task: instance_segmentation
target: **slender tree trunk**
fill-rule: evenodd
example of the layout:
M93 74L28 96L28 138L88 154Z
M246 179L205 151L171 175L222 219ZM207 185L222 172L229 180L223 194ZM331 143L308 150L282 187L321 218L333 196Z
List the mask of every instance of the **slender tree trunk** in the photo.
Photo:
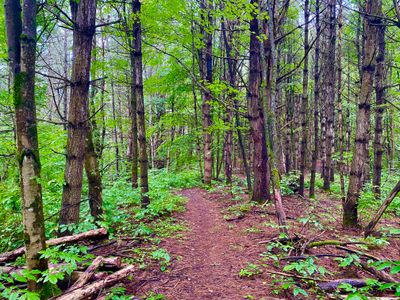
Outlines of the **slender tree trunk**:
M376 69L376 83L375 88L376 98L375 121L374 150L373 185L373 189L375 196L379 199L381 195L381 184L382 162L382 157L384 152L383 145L383 117L385 101L385 89L384 85L385 71L385 27L382 23L377 29L377 33L378 53L376 59L377 68ZM379 13L382 15L382 12Z
M131 178L132 182L132 188L135 189L138 187L138 138L137 115L137 98L135 94L135 84L136 80L135 65L135 51L133 43L134 43L132 39L128 39L130 40L130 55L131 77L130 106L131 112L131 132L132 136L131 138L132 170Z
M89 127L86 139L85 148L85 168L88 181L88 193L90 210L92 215L96 221L100 219L102 212L103 214L102 205L102 180L99 167L98 158L93 141L93 134L92 127Z
M198 134L199 125L198 110L198 100L195 85L194 79L192 79L192 85L191 83L193 97L194 115L196 142L196 149L198 160L200 175L202 179L203 177L203 169L202 162L201 147L201 143L200 138ZM195 41L195 37L194 20L192 20L191 28L192 42L192 70L193 74L195 74L196 52Z
M315 48L314 71L314 126L314 146L312 154L311 172L310 179L310 189L309 194L310 198L315 198L315 190L316 170L319 150L319 98L320 94L319 90L320 86L320 69L319 65L320 53L320 35L321 31L320 24L320 1L316 0L316 41Z
M354 227L358 226L358 200L363 182L362 177L366 158L365 153L365 149L369 142L370 104L373 85L373 81L375 70L375 58L377 51L377 25L381 24L382 20L378 16L380 13L382 4L380 0L367 0L365 5L364 26L365 30L364 49L360 97L359 97L356 124L356 134L355 145L351 167L348 191L346 200L343 205L343 225L346 227Z
M231 97L233 102L234 115L235 119L235 125L237 133L238 139L239 149L243 163L244 170L245 172L248 191L251 192L252 190L251 177L251 173L250 169L248 165L248 160L246 155L244 141L241 129L240 129L242 125L239 114L239 105L236 93L232 93ZM232 48L232 39L231 33L227 33L227 27L229 27L231 31L229 32L234 32L234 26L233 22L227 21L223 21L223 35L225 43L228 67L229 81L231 88L236 88L237 68L237 64L234 58L238 55L234 55ZM225 22L227 23L225 27Z
M336 38L336 0L329 0L327 16L328 24L328 39L327 52L325 66L325 74L326 94L327 98L326 105L326 147L325 145L326 153L326 160L324 174L324 183L323 187L325 191L330 189L330 183L332 175L333 163L332 161L334 132L334 114L335 92L335 60Z
M89 110L92 114L89 124L85 144L85 160L84 164L88 182L88 195L91 214L97 222L99 220L102 213L102 180L99 167L99 155L100 151L95 152L102 147L100 144L100 140L95 138L96 133L98 133L97 123L96 120L95 97L97 93L97 88L92 85L91 90ZM91 74L91 78L96 78L96 69L92 67ZM96 48L96 37L94 37L93 47ZM97 58L94 51L93 62L95 62Z
M113 124L113 135L115 154L115 164L116 176L119 177L120 167L119 143L118 139L117 120L116 114L115 99L115 89L114 82L111 82L111 97Z
M64 54L63 61L63 74L64 78L68 78L68 30L64 29L63 54ZM67 120L68 116L68 85L66 81L64 81L63 92L63 98L62 96L63 102L63 115L64 121ZM64 126L64 130L67 130L67 124L64 123L63 128Z
M16 123L17 155L19 165L23 220L27 268L43 271L47 270L47 260L40 257L40 252L46 248L42 197L40 179L40 164L38 140L36 116L35 93L36 36L36 0L23 0L22 20L20 1L5 0L5 7L9 61L10 65L10 73L15 112ZM33 280L28 280L28 288L33 291L40 289L42 284Z
M309 28L308 24L309 20L309 0L305 0L304 5L304 20L305 24L304 31L304 51L305 55L303 73L303 82L302 105L301 111L302 133L301 147L300 168L300 173L299 194L304 197L304 187L305 173L307 158L307 148L308 126L307 118L308 100L308 60L309 42L308 38L309 34Z
M249 83L247 99L248 99L251 134L253 142L253 153L254 157L253 162L253 168L254 178L252 196L252 200L261 203L268 199L268 195L269 193L267 188L268 184L268 159L266 138L265 129L264 108L262 100L260 96L261 74L260 53L261 48L259 38L260 35L258 17L257 13L253 12L250 24L250 64ZM259 6L259 0L251 0L251 5Z
M134 94L136 98L137 108L138 141L139 145L140 182L141 196L142 207L147 207L150 202L148 194L149 190L148 181L148 163L147 150L145 121L145 112L143 88L143 76L142 53L142 38L141 34L142 32L140 16L141 18L141 4L140 0L134 0L132 3L133 13L135 17L133 28L135 71L135 85Z
M204 23L201 27L201 33L205 45L203 49L200 50L200 58L199 60L201 77L206 86L207 90L202 92L203 137L204 141L204 184L208 185L211 184L213 159L212 158L212 138L210 128L212 124L211 113L211 106L210 102L212 99L211 91L208 89L207 85L211 84L213 79L213 70L212 47L212 35L210 31L212 23L211 10L210 4L208 0L201 0L200 7L202 11L202 19Z
M71 96L70 100L68 122L69 123L67 145L67 154L62 200L62 207L60 215L60 225L70 224L79 222L83 170L85 147L85 141L87 133L88 121L88 106L92 44L95 31L96 0L82 0L79 2L71 1L72 20L74 20L75 24L73 32L73 55ZM71 233L67 229L62 235Z
M276 57L275 30L275 14L274 7L271 2L268 0L266 2L269 16L266 27L267 35L266 46L264 50L266 50L266 60L269 66L267 79L266 82L266 87L267 105L269 105L269 115L267 127L269 136L268 143L268 154L269 172L274 199L274 203L278 224L280 227L280 231L287 234L286 221L286 217L282 200L280 184L280 174L279 174L277 158L279 157L278 148L279 142L276 121L277 116L276 95L277 76Z
M343 92L342 87L342 57L343 51L342 51L343 17L343 5L342 0L339 0L338 28L338 47L337 64L338 68L337 73L337 102L338 118L337 122L338 132L339 162L340 184L342 201L344 201L345 197L345 192L344 169L344 122L343 113L342 96Z

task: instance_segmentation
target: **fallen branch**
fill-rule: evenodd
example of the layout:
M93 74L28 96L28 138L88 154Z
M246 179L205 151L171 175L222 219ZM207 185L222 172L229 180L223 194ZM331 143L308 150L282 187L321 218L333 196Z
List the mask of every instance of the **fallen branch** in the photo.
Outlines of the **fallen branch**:
M326 282L318 283L319 288L322 290L326 292L330 292L334 291L342 284L349 284L354 287L359 288L366 286L366 280L362 279L337 279L339 280L335 280Z
M310 277L302 276L294 274L281 272L268 270L264 270L266 273L280 275L286 277L291 277L306 280L316 281L321 282L328 282L328 280L316 278L317 277L312 278Z
M236 221L243 219L245 216L246 215L242 214L236 216L225 218L225 221L229 222Z
M346 257L342 255L332 254L315 254L313 255L307 255L293 256L289 256L281 258L279 259L281 260L296 261L301 260L305 260L310 257L322 258L325 257L343 258L345 258Z
M56 300L77 300L88 299L93 295L106 288L109 287L126 278L131 274L132 274L135 269L134 265L129 265L123 269L106 277L104 280L98 281L82 287L68 292L58 297L50 298Z
M337 249L345 251L351 253L366 257L372 259L376 261L383 260L370 254L365 253L361 251L354 249L342 246L336 246Z
M364 232L364 236L367 237L372 233L375 227L381 218L383 214L388 207L400 191L400 181L399 181L396 186L395 186L382 204L381 206L370 222L366 227Z
M361 262L361 267L366 271L377 277L380 280L387 283L398 283L392 276L385 272L377 269L371 266L364 262Z
M107 237L108 233L105 228L99 228L101 229L92 230L84 233L52 239L46 241L46 246L52 246L64 244L68 244L76 242L83 240L91 239L91 240L95 239L99 239ZM25 255L25 246L12 251L0 254L0 263L10 262L15 260L19 257Z
M104 259L102 256L98 256L87 269L78 279L68 290L69 291L83 287L92 277L96 271L100 266L102 263Z
M307 247L307 249L318 247L327 246L341 246L352 245L356 245L360 244L364 245L367 243L361 242L345 242L337 240L325 240L321 241L318 241L309 243Z

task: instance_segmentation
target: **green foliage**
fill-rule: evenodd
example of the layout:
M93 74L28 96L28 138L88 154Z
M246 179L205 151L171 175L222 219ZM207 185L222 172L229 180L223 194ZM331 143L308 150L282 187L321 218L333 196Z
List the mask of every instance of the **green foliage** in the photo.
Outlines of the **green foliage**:
M126 295L126 288L120 287L115 287L111 288L107 295L105 299L108 300L127 300L132 299L132 296L130 296Z
M291 195L296 194L299 188L299 181L300 175L299 171L291 171L291 172L283 177L281 181L281 191L282 195Z
M252 278L258 275L262 274L262 270L261 270L260 266L257 265L253 263L248 263L246 267L240 270L239 275L239 277L244 278Z

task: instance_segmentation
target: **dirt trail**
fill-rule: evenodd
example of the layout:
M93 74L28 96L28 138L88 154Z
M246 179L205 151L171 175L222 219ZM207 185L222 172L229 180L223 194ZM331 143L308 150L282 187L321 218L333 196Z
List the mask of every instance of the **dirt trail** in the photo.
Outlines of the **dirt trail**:
M184 300L223 299L246 299L245 296L251 295L257 299L272 299L265 296L270 294L270 289L266 282L260 278L252 280L238 278L239 271L252 260L259 259L259 249L253 247L255 241L244 233L242 228L235 226L229 227L229 223L224 220L219 203L210 199L210 194L200 189L183 190L181 194L189 199L186 212L182 216L188 223L189 231L185 233L186 237L182 240L170 239L163 242L161 246L167 249L177 260L173 262L169 272L160 274L161 277L151 283L147 282L142 288L146 290L152 290L157 293L162 293L170 299Z

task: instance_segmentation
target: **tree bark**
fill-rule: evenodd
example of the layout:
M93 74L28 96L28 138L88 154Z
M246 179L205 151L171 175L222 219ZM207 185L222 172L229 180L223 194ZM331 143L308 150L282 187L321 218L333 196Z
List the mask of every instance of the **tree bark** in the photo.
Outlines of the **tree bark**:
M65 225L79 222L83 170L85 151L85 140L87 136L88 120L88 105L90 77L91 56L93 39L95 32L96 4L96 0L82 0L78 2L70 0L72 19L74 21L73 38L73 53L72 76L71 80L72 84L68 116L68 130L66 162L62 200L62 207L60 215L60 225ZM59 234L63 235L71 233L67 230Z
M383 117L385 101L385 89L384 85L385 71L385 25L381 24L377 29L377 33L378 53L376 59L376 73L375 77L376 81L375 88L376 97L375 120L374 150L373 180L373 190L375 197L379 199L381 195L381 183L382 163L382 159L384 151L383 146ZM380 12L380 16L382 16L382 12Z
M250 124L253 143L253 153L254 157L253 162L253 172L254 176L252 196L252 200L261 203L268 199L269 192L267 188L268 186L268 162L267 145L265 129L264 108L262 99L260 96L261 74L260 54L261 46L259 39L260 33L259 29L258 14L253 11L250 23L250 62L249 67L250 71L249 76L249 83L247 99L248 99ZM259 6L259 0L251 0L251 4L257 7Z
M339 167L340 178L341 196L343 202L345 198L345 190L344 167L344 124L343 111L342 96L343 92L342 87L342 57L343 53L342 48L343 20L343 5L342 0L339 0L338 26L338 45L337 49L338 53L337 58L337 67L338 65L337 74L337 104L338 118L337 122L338 134L339 161L338 167Z
M305 173L307 158L308 121L307 115L308 105L308 66L309 57L308 59L309 45L309 24L309 0L305 0L304 5L304 20L305 24L304 31L304 51L305 55L303 71L303 88L302 97L301 120L302 134L300 160L300 171L299 194L304 197L304 189Z
M135 66L135 53L134 44L133 38L129 38L130 54L131 81L130 101L131 119L131 157L132 167L131 174L132 188L135 189L138 187L138 138L137 115L137 101L135 93L135 83L136 79Z
M102 180L100 172L97 153L96 153L93 141L93 134L92 127L89 127L88 129L85 146L85 169L88 181L88 194L90 210L91 214L97 222L100 218L103 212L102 206L103 202L102 197Z
M326 19L328 23L328 41L325 65L325 75L324 73L326 88L326 138L325 142L326 156L326 162L324 168L324 182L323 189L329 191L332 174L333 164L332 159L334 132L334 114L335 92L335 82L336 78L335 74L336 34L336 0L329 0L327 16Z
M315 198L315 190L316 170L319 150L319 100L320 94L319 90L320 86L320 69L319 65L320 55L320 34L321 30L320 23L320 1L316 0L316 42L315 47L314 70L314 120L313 118L314 126L314 146L312 154L311 172L310 179L310 187L309 194L310 198Z
M351 167L347 197L343 205L343 225L346 227L358 227L358 200L363 183L363 171L366 159L365 150L369 143L370 113L370 104L373 85L373 79L375 71L375 58L377 51L377 25L381 24L382 20L378 17L380 13L382 5L380 0L366 0L364 20L365 35L364 44L364 49L360 96L358 102L358 107L356 123L356 132L355 145Z
M204 146L204 184L208 185L211 184L212 174L212 136L210 130L212 124L211 111L211 104L212 96L211 92L207 87L207 85L211 84L213 80L213 69L212 48L213 44L212 35L210 32L212 23L211 10L210 4L208 0L201 0L200 5L202 17L201 17L204 23L200 29L204 44L205 44L204 48L200 50L199 61L201 79L205 83L207 90L202 91L202 111L203 119L202 117Z
M148 181L148 162L147 149L145 119L145 112L143 88L143 75L142 52L142 37L141 14L141 2L138 0L133 0L132 5L133 13L135 17L133 27L134 58L135 64L135 77L134 75L135 83L134 94L136 98L137 108L138 141L139 147L140 182L141 198L142 207L146 207L150 204L150 199L148 195L149 190Z
M88 130L85 142L85 158L84 163L88 184L88 195L90 211L96 222L99 221L102 213L102 180L99 167L99 161L102 145L100 145L100 139L95 137L98 132L96 117L95 99L97 92L97 88L94 86L91 87L89 106L89 110L92 114L88 126ZM92 67L91 74L91 78L96 78L96 69ZM94 55L92 57L94 63L97 58L94 51ZM94 37L93 47L96 47L96 37Z
M23 0L22 19L20 2L7 0L5 4L8 50L13 99L15 108L17 151L17 155L20 177L20 187L22 199L22 208L25 246L26 250L26 262L28 270L36 269L43 271L47 269L47 260L40 257L40 252L46 248L45 239L45 231L42 195L40 180L40 162L36 115L35 92L36 41L36 15L37 9L35 0ZM28 288L33 291L40 289L42 284L33 280L28 280Z

